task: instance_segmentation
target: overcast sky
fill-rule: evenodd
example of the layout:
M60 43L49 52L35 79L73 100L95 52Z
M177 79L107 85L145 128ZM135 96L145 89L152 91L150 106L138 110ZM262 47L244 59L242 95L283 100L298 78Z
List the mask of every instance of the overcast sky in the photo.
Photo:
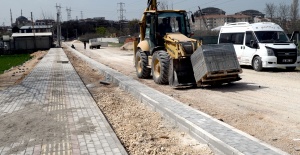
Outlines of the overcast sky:
M147 0L59 0L61 1L50 0L0 0L0 25L10 25L10 8L12 11L13 22L15 22L15 19L21 15L21 9L24 16L30 20L30 15L32 11L34 20L39 19L43 19L44 16L56 19L56 4L61 5L62 16L63 20L67 20L67 13L66 9L71 7L71 18L76 20L76 17L81 18L81 11L84 18L103 17L108 20L118 20L121 13L117 11L120 10L120 5L117 3L125 3L123 8L127 11L123 13L125 18L129 20L134 19L141 19L142 13L146 6ZM181 9L194 12L198 9L198 5L202 8L210 7L214 7L219 8L223 10L228 14L233 14L237 12L252 9L260 11L264 13L265 3L273 3L277 5L284 3L290 5L292 2L292 0L161 0L166 2L171 7L173 6L174 9Z

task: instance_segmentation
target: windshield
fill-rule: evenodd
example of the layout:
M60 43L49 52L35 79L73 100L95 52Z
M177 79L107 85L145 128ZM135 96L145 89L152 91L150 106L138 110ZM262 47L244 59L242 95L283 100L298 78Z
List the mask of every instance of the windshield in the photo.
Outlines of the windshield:
M255 31L256 36L260 43L289 43L290 41L286 35L283 31Z
M159 31L163 31L163 30L167 32L167 33L174 32L179 32L186 35L186 34L190 33L189 25L187 25L186 20L186 15L182 13L175 13L171 12L173 13L162 13L158 15L158 29ZM166 27L168 28L163 28Z

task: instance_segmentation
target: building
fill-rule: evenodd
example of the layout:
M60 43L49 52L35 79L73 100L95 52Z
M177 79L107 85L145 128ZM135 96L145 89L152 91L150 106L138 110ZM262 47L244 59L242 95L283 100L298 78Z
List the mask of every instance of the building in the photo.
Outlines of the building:
M20 17L16 18L15 26L19 28L23 27L21 26L32 25L32 22L27 19L27 18L23 16L18 16Z
M215 27L222 25L226 22L226 15L205 15L201 17L196 17L195 19L195 23L192 25L194 26L193 29L196 30L210 30Z
M246 10L244 11L243 11L236 13L236 15L239 14L247 15L252 17L253 18L257 16L264 18L265 16L266 15L256 10Z
M233 15L226 15L226 12L221 9L212 7L207 7L209 8L205 8L200 11L196 11L194 14L196 18L195 19L195 23L191 23L191 29L195 31L196 30L210 30L220 26L222 26L226 23L241 22L247 22L251 23L256 22L268 21L270 20L264 18L265 14L262 13L256 10L247 10L236 13Z
M22 26L19 30L18 32L21 33L31 33L36 32L34 33L49 32L53 32L53 26L55 23L55 21L51 19L47 19L43 20L36 20L33 26L31 22L31 25Z
M201 10L204 16L205 15L224 15L227 13L221 9L212 7L207 7L209 8L205 8Z
M227 23L240 22L248 22L252 20L252 17L247 15L240 14L237 14L233 15L227 15L226 21Z
M11 46L13 50L18 51L32 51L43 50L47 50L51 48L53 40L52 39L52 33L13 33L12 36L13 39L12 46Z
M55 20L51 19L44 19L42 20L36 20L34 25L39 26L49 25L53 26L55 24Z
M54 27L51 25L35 25L34 27L32 26L22 26L19 31L19 33L31 33L36 32L34 33L47 32L52 32L53 30L52 28Z
M237 15L246 15L251 17L251 20L248 22L253 23L254 23L254 19L255 17L259 17L264 18L265 16L266 15L256 10L244 10L246 11L242 11L234 14Z
M201 17L197 17L194 24L192 24L192 28L194 31L197 30L210 30L217 27L222 26L226 23L239 22L248 22L253 19L249 16L245 15L225 15L221 14L219 15L205 15ZM205 23L206 21L206 25Z

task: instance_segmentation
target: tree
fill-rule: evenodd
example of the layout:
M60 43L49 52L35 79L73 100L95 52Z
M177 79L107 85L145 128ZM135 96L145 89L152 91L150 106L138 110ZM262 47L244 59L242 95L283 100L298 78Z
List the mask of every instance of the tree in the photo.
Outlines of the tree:
M293 4L292 2L291 7L290 13L291 19L291 31L293 31L297 30L297 22L299 15L299 1L297 0L293 0Z
M277 14L278 19L278 23L287 33L288 31L288 26L287 28L288 19L290 12L290 8L287 4L283 3L280 3L278 9L278 16Z
M139 20L138 19L134 19L128 22L129 31L130 35L135 36L135 34L139 33Z
M266 3L266 6L264 10L265 10L266 16L270 18L271 20L272 22L275 16L275 13L277 8L275 4L273 3Z
M163 0L164 1L160 1L159 4L159 9L162 10L168 10L169 8L168 2Z
M100 27L96 28L96 33L100 35L102 38L106 33L106 28L104 27Z

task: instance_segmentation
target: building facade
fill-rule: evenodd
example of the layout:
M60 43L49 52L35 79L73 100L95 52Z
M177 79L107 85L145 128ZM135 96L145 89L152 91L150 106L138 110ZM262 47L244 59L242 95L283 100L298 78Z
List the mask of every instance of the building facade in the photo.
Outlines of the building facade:
M191 26L192 30L196 31L197 30L210 30L220 26L222 26L226 23L241 22L247 22L251 23L261 21L265 21L264 14L258 11L254 10L247 10L236 13L232 15L226 15L226 12L220 9L212 7L208 7L196 12L195 13L196 18L195 19L195 23L192 23Z
M252 17L245 15L205 15L201 17L196 17L195 19L195 23L192 24L192 28L194 31L199 30L210 30L217 27L222 26L226 23L239 22L250 22L252 19Z

